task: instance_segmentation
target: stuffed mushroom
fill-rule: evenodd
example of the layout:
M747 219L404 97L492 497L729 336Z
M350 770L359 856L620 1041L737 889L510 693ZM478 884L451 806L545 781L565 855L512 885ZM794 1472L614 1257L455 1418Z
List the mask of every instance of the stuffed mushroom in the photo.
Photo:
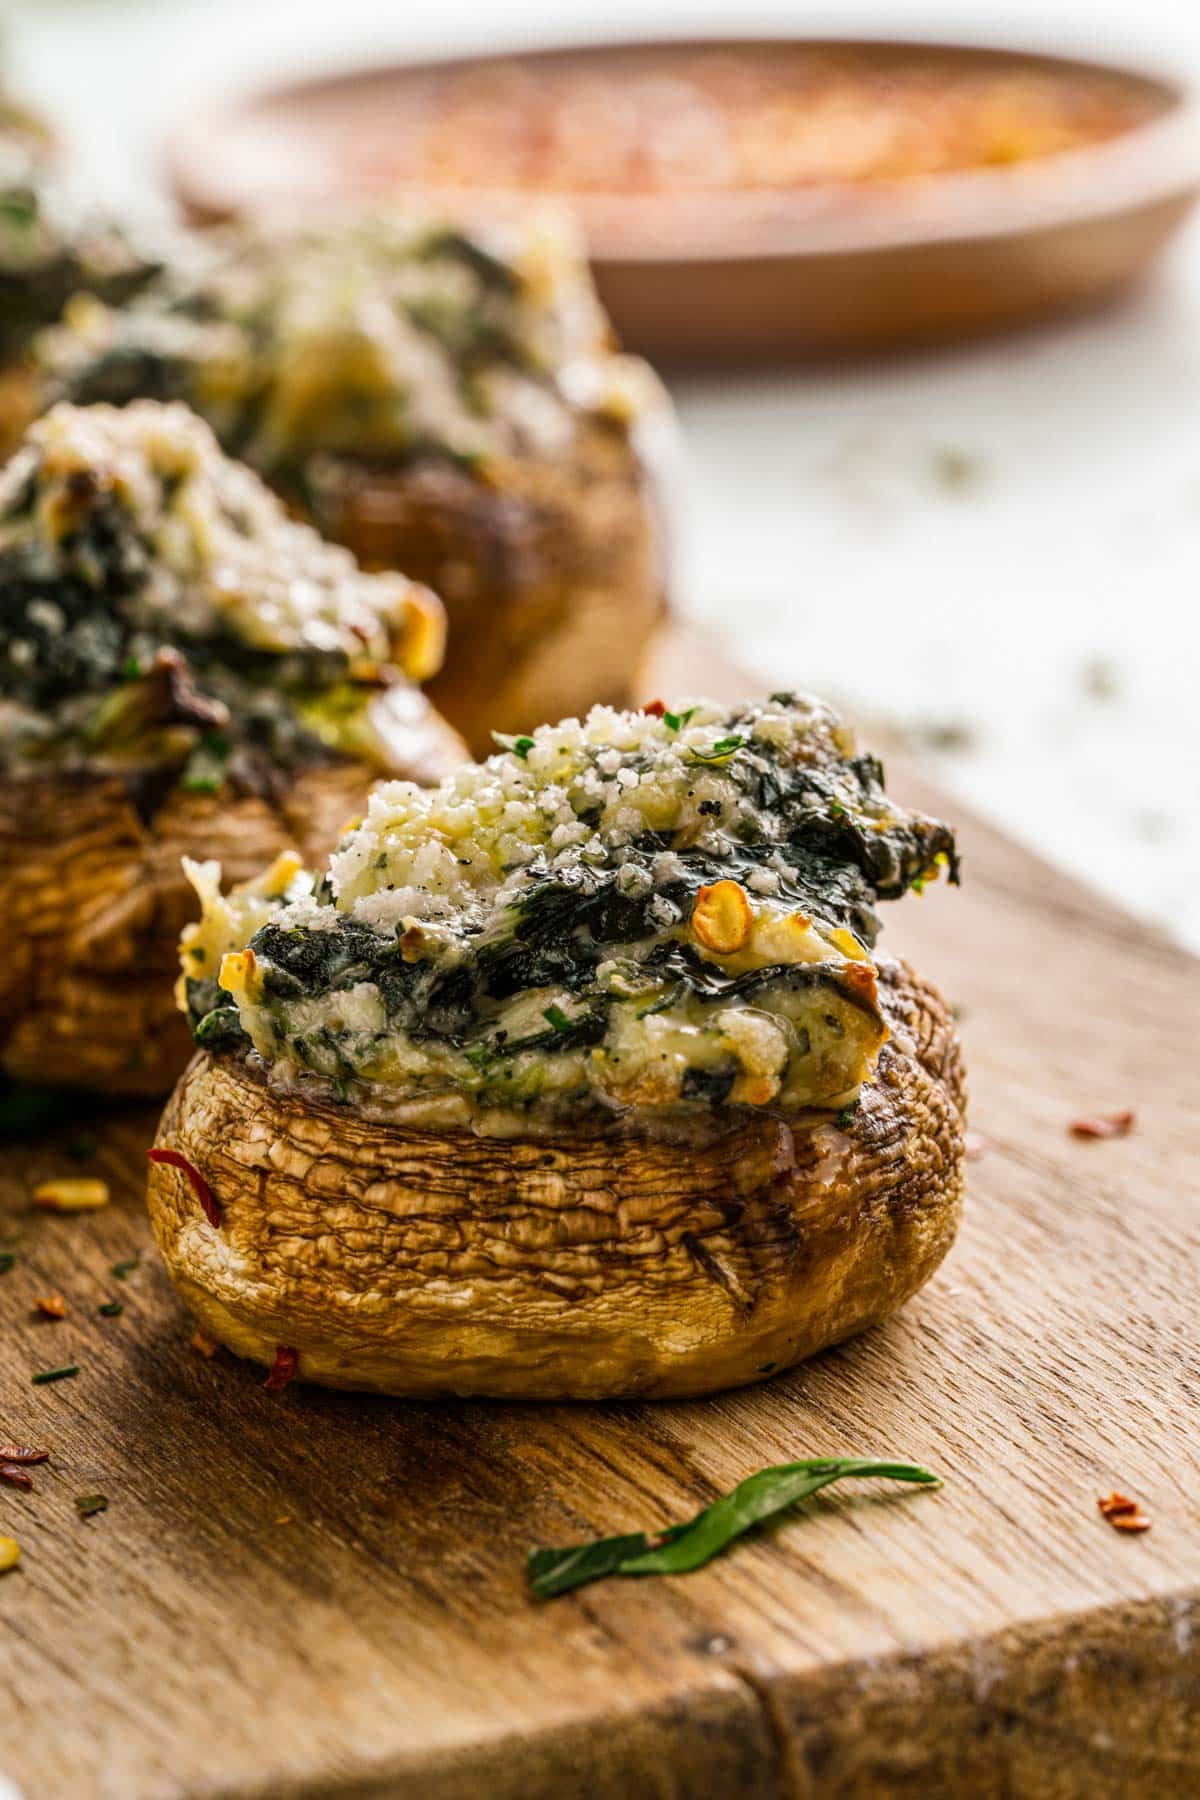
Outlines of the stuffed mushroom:
M384 783L318 878L297 871L284 894L222 893L215 862L190 865L204 910L182 939L180 995L201 1048L169 1102L152 1157L149 1208L170 1275L206 1329L238 1353L327 1384L418 1396L446 1393L549 1397L694 1394L751 1381L882 1319L930 1276L953 1240L961 1198L963 1075L953 1024L936 991L903 964L876 957L877 903L958 868L950 829L887 801L880 768L823 704L782 693L729 712L701 702L591 715L514 738L482 765L466 765L433 790Z
M189 1041L170 999L177 937L195 907L179 859L200 846L217 851L237 877L248 877L286 850L322 858L379 774L435 781L460 758L464 747L414 682L438 666L444 621L434 596L399 575L364 575L349 554L293 520L254 474L221 456L210 429L182 406L143 402L124 409L59 407L37 423L0 478L0 928L5 948L0 985L0 1070L19 1079L136 1094L165 1092L186 1060ZM265 887L289 880L286 860Z
M53 136L37 119L9 102L0 102L0 453L12 450L38 408L39 379L28 351L37 332L57 320L70 296L85 292L111 304L120 304L161 270L160 245L151 246L145 231L134 233L103 214L76 193L61 168Z
M183 398L211 422L226 450L250 463L326 536L348 545L367 566L399 568L434 587L448 607L449 658L429 691L477 752L489 749L492 727L518 731L598 701L621 702L663 606L666 575L659 475L673 435L664 393L645 363L615 354L579 248L557 223L467 229L394 214L217 235L121 311L81 299L40 346L50 392L76 401L124 401L137 395Z

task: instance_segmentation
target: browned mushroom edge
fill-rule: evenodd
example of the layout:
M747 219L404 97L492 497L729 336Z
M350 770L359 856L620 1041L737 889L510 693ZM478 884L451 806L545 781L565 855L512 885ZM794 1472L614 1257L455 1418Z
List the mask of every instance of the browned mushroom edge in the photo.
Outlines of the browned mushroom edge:
M321 866L350 815L360 811L379 772L356 763L331 763L304 770L277 796L189 793L178 785L149 813L121 779L87 773L0 777L0 939L7 948L0 971L0 1070L14 1080L85 1088L129 1097L163 1095L184 1067L192 1047L188 1028L173 999L180 930L197 912L196 896L180 868L182 856L217 858L230 882L250 879L284 850L294 849L314 866ZM402 773L434 781L458 760L463 746L431 707L424 727L412 734L413 764Z

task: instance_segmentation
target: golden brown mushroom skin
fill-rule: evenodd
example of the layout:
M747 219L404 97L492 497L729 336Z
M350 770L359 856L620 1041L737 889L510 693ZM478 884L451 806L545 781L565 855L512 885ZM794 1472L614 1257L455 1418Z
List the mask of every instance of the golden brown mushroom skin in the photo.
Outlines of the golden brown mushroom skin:
M39 379L27 357L0 367L0 461L6 461L19 447L24 434L37 416L39 408Z
M322 533L348 546L365 568L397 568L438 592L448 615L447 655L441 672L426 685L431 699L467 740L475 756L493 751L492 731L523 732L550 719L582 715L595 703L621 706L644 697L630 692L644 649L665 611L668 561L665 541L672 430L665 403L640 434L586 416L577 422L573 448L558 460L527 456L496 459L483 477L434 460L391 472L349 466L312 506L313 521Z
M356 1111L282 1100L235 1058L198 1055L180 1081L160 1123L158 1144L180 1151L210 1183L222 1212L218 1230L208 1224L185 1173L155 1164L147 1197L156 1237L177 1290L208 1332L239 1354L270 1365L280 1344L297 1349L302 1380L404 1396L483 1395L530 1399L690 1396L750 1383L883 1320L929 1278L952 1245L962 1194L964 1084L959 1048L947 1009L935 990L900 963L883 965L881 991L893 1032L855 1114L840 1126L828 1113L795 1121L743 1116L703 1143L583 1131L516 1140L411 1130L373 1122Z
M0 1058L0 1070L14 1080L77 1087L123 1096L156 1096L168 1091L192 1052L189 1032L173 998L180 930L197 912L196 897L181 871L181 857L220 859L226 884L256 876L282 851L295 848L310 866L322 866L348 818L360 812L380 771L340 762L303 771L276 797L190 794L176 785L145 820L122 779L87 773L0 777ZM463 745L431 709L413 740L411 763L392 772L435 782L460 760Z

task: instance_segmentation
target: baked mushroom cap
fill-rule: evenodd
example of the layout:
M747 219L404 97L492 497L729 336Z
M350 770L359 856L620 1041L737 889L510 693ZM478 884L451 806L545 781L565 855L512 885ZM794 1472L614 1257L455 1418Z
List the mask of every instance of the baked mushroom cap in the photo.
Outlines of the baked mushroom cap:
M576 416L564 454L528 450L491 461L484 481L467 469L425 460L410 468L340 466L313 497L312 516L324 533L349 547L368 568L401 567L440 592L450 621L447 658L428 686L431 698L464 735L474 755L487 755L494 726L520 733L558 715L583 714L595 703L623 706L631 699L645 651L665 614L669 584L669 514L677 450L673 423L661 395L651 395L629 423L590 413Z
M622 703L663 604L667 577L664 517L675 438L666 395L646 364L614 353L580 245L557 221L470 228L394 213L216 233L121 311L81 299L38 347L49 393L79 401L118 401L145 394L182 398L210 421L225 447L252 465L328 536L348 545L366 567L402 569L442 594L451 622L448 658L436 682L435 701L481 755L493 726L516 731L598 702Z
M381 773L435 780L461 756L461 743L409 677L436 664L443 622L435 599L399 576L365 576L348 555L294 522L255 476L222 458L207 427L180 407L143 403L124 410L59 408L36 426L0 480L0 931L7 949L0 981L0 1069L17 1078L138 1094L163 1092L186 1060L188 1043L170 996L178 933L196 908L180 857L216 849L234 880L247 879L289 847L319 862Z
M191 1066L164 1116L160 1140L183 1164L153 1170L150 1203L170 1271L209 1329L235 1349L270 1361L279 1344L298 1352L302 1376L402 1393L467 1392L550 1396L695 1392L752 1379L880 1318L926 1278L952 1240L960 1197L962 1081L954 1033L939 997L902 966L874 961L875 903L957 867L949 828L888 801L879 767L821 703L786 693L732 711L697 702L546 726L428 790L387 783L316 882L299 874L283 898L220 893L214 869L195 870L203 917L183 935L181 991L206 1054ZM220 1226L196 1211L195 1178L217 1194Z
M198 1055L172 1095L156 1141L183 1155L212 1187L221 1224L208 1223L188 1176L173 1166L151 1166L148 1206L170 1277L204 1328L238 1354L271 1365L280 1346L296 1349L302 1380L413 1397L455 1394L537 1399L692 1396L759 1380L887 1317L929 1278L952 1245L961 1208L963 1075L953 1024L938 993L898 962L880 964L880 992L891 1035L852 1113L780 1117L733 1109L698 1134L658 1137L592 1128L518 1140L419 1130L372 1120L358 1111L279 1094L237 1055Z
M216 847L232 882L251 881L294 849L318 861L336 840L349 814L365 806L374 774L361 763L314 766L266 794L197 793L174 784L156 804L140 803L137 788L117 777L86 772L0 778L0 929L7 951L0 965L0 1066L11 1079L128 1096L155 1096L166 1092L192 1052L190 1036L173 994L179 935L196 911L196 898L180 863Z

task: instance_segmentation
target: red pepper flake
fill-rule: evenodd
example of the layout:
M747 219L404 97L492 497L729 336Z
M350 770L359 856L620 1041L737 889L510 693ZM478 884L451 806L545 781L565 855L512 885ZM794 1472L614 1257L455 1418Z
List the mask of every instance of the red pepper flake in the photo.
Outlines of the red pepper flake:
M153 1147L147 1151L148 1159L153 1163L171 1166L182 1171L190 1183L208 1222L216 1229L220 1227L221 1221L220 1208L210 1185L190 1161L181 1153L172 1149Z
M1141 1511L1139 1502L1118 1492L1114 1492L1106 1497L1099 1498L1097 1504L1101 1513L1115 1529L1137 1533L1150 1529L1152 1521Z
M1071 1135L1084 1139L1107 1139L1127 1136L1135 1127L1136 1115L1133 1109L1126 1109L1109 1114L1078 1118L1071 1121L1069 1128Z
M266 1390L275 1391L285 1388L297 1374L298 1352L295 1348L284 1346L277 1346L273 1365L263 1385Z
M36 1297L34 1301L34 1307L40 1314L47 1318L58 1320L64 1319L67 1315L67 1305L64 1298L57 1294Z
M13 1487L27 1490L32 1489L33 1485L32 1479L24 1469L12 1463L4 1462L0 1464L0 1482Z
M967 1131L964 1136L964 1155L966 1159L972 1161L981 1159L990 1147L989 1141L982 1133Z
M660 697L642 705L641 711L648 716L662 718L666 712L665 704Z
M869 962L848 962L840 971L840 980L842 986L860 994L872 1001L876 1000L877 986L877 973L874 965Z
M22 1446L14 1444L0 1445L0 1463L32 1465L47 1462L51 1453L47 1450Z

